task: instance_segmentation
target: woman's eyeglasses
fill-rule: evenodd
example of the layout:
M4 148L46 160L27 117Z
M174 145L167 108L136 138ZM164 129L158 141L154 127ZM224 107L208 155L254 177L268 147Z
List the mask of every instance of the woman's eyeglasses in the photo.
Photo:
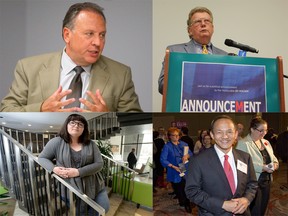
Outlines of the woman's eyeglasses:
M268 130L260 130L256 128L254 129L261 133L267 133Z
M69 125L73 127L77 125L79 128L84 128L84 124L81 122L71 121L70 120Z

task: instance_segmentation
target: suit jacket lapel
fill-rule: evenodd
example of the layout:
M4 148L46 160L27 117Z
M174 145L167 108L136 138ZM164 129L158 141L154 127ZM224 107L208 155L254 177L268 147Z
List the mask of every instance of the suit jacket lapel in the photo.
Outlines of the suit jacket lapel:
M241 178L242 172L237 169L237 162L239 158L239 156L237 152L233 149L232 152L234 157L234 161L236 169L237 175L237 184L235 192L234 196L235 195L236 195L239 188L239 183L241 182Z
M94 94L95 94L96 90L99 89L102 96L110 76L109 70L108 72L107 67L107 66L104 62L100 56L100 58L97 62L92 65L91 71L91 75L89 84L88 89L89 90Z
M227 178L226 177L226 173L225 175L224 169L220 160L219 159L219 158L214 148L215 147L211 147L213 148L213 154L211 156L209 161L211 165L211 167L215 167L215 169L216 171L217 169L217 172L220 178L220 182L222 182L224 186L225 187L226 187L225 191L229 191L231 194L232 196L232 192ZM214 166L218 166L216 167Z
M187 53L197 53L196 47L193 42L192 40L190 41L189 42L185 44L184 48Z
M39 72L40 83L42 92L42 95L43 99L47 99L49 97L56 91L59 86L60 80L60 76L61 58L62 52L60 52L53 56L48 62L44 62L42 68Z
M246 174L241 171L237 168L237 162L238 160L246 164L246 161L243 161L243 158L239 155L237 151L236 150L235 152L233 148L233 153L236 168L237 174L237 185L236 190L234 196L235 197L243 196L240 194L242 194L241 191L243 191L243 188L241 188L241 181L242 183L244 178L245 180L247 176L247 173ZM247 171L248 173L248 163L247 165ZM245 187L244 190L246 189Z

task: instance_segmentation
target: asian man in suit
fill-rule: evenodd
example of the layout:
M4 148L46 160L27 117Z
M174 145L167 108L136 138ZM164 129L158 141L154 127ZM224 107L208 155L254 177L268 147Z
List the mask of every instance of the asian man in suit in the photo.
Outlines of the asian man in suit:
M214 32L213 18L213 14L208 8L204 7L196 7L191 10L188 16L187 25L187 29L189 37L191 40L187 43L172 45L169 46L165 49L171 51L169 52L191 53L213 54L220 55L227 55L228 53L216 47L211 43L211 39ZM158 89L159 93L163 94L164 74L164 67L165 59L162 64L162 69L158 81Z
M212 122L210 135L214 139L215 143L214 147L208 149L190 160L186 178L186 186L185 191L188 199L197 205L199 210L199 215L205 216L220 215L224 216L241 215L251 215L248 207L254 198L257 190L257 182L251 156L243 151L233 149L232 146L237 137L236 125L229 116L223 115L215 118Z
M16 66L14 80L8 94L1 102L1 111L13 111L17 112L21 111L36 112L42 111L50 112L54 111L63 112L80 112L84 111L103 112L111 111L124 112L141 112L138 97L135 92L134 85L131 76L131 71L129 67L106 57L102 55L105 43L106 27L106 19L103 12L103 8L93 3L88 2L84 3L77 3L71 6L64 17L62 31L62 36L66 45L62 52L52 53L26 58L19 61ZM77 97L73 94L78 92ZM80 70L78 74L76 68ZM76 92L76 88L81 89Z

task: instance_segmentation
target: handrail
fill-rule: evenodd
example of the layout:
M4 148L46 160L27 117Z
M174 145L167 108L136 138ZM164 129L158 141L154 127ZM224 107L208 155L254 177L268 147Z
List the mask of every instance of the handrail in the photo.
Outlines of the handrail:
M72 192L86 203L95 210L101 214L99 215L105 215L105 209L103 208L93 200L86 195L87 194L82 193L77 190L64 180L62 178L55 174L50 175L57 180L59 182L60 182ZM73 203L72 200L73 200L71 197L70 201L70 205L71 207Z
M95 202L84 194L78 191L64 180L55 174L51 174L40 165L38 161L38 153L33 152L33 144L36 150L39 142L31 144L31 149L28 149L15 139L19 139L18 135L19 131L14 129L8 129L9 135L4 129L3 125L0 129L0 142L1 144L1 138L8 140L4 150L7 152L2 156L0 147L0 160L3 161L1 157L7 157L9 162L6 166L10 166L7 173L8 173L12 176L8 178L1 173L4 170L5 164L0 163L0 176L4 182L4 186L13 189L16 181L19 186L13 192L16 199L20 201L19 206L22 206L29 214L40 215L53 215L58 211L67 213L64 206L64 210L62 207L63 200L59 200L59 195L53 185L59 184L62 185L67 192L67 200L69 200L69 215L75 215L76 213L74 202L75 202L75 198L73 194L102 215L105 215L105 210ZM102 154L105 166L103 167L102 172L105 179L106 186L111 187L113 192L123 195L123 198L127 200L131 200L134 186L134 179L137 173L120 162L106 156ZM114 133L114 129L119 126L117 119L114 119L115 115L105 114L98 119L89 120L92 126L92 130L100 132L100 138L103 135L109 135L107 131ZM16 155L16 167L12 167L11 159L9 159L7 155ZM42 196L46 196L46 200L54 200L54 203L44 203L38 199ZM12 169L17 169L17 175L21 177L16 176L14 181ZM45 173L44 180L42 178L37 171ZM9 153L12 144L13 146L13 154ZM41 187L45 184L45 192L44 194ZM105 121L105 125L99 124L99 121ZM5 178L11 183L6 184ZM98 137L97 133L94 133L94 137ZM102 128L104 126L109 127L109 129ZM30 141L31 142L31 133L29 133ZM13 138L13 133L17 135ZM35 140L38 141L37 135ZM42 143L43 147L46 144Z
M105 209L91 199L86 195L78 191L72 186L60 177L54 174L50 174L39 164L38 159L28 150L4 131L0 128L0 143L3 142L0 149L0 155L2 162L0 167L1 169L0 176L1 174L1 179L5 187L7 187L15 198L20 201L21 206L30 214L37 215L48 215L56 213L57 215L58 208L50 209L54 207L47 204L45 209L44 202L40 204L38 201L40 200L39 191L46 197L51 197L51 185L46 183L46 188L40 188L36 186L42 183L41 174L36 172L44 170L46 174L44 175L49 175L54 181L63 186L69 191L69 203L70 201L69 215L76 215L76 212L74 204L74 194L101 215L105 215ZM54 193L57 194L56 188L54 183ZM5 173L5 164L6 164L8 172ZM60 213L62 210L62 204L60 204ZM27 194L27 190L30 190L31 194ZM5 174L9 176L5 178ZM66 214L67 216L67 209Z
M112 162L113 162L120 166L124 167L131 172L134 172L136 174L138 173L134 170L126 166L122 166L124 165L122 163L111 158L103 154L101 154L102 156L103 157L111 161Z

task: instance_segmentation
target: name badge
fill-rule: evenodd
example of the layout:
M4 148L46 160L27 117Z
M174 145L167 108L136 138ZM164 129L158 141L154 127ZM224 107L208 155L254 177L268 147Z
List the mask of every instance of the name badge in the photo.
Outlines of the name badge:
M246 164L238 159L237 162L237 169L242 172L246 174L247 174L247 164Z

